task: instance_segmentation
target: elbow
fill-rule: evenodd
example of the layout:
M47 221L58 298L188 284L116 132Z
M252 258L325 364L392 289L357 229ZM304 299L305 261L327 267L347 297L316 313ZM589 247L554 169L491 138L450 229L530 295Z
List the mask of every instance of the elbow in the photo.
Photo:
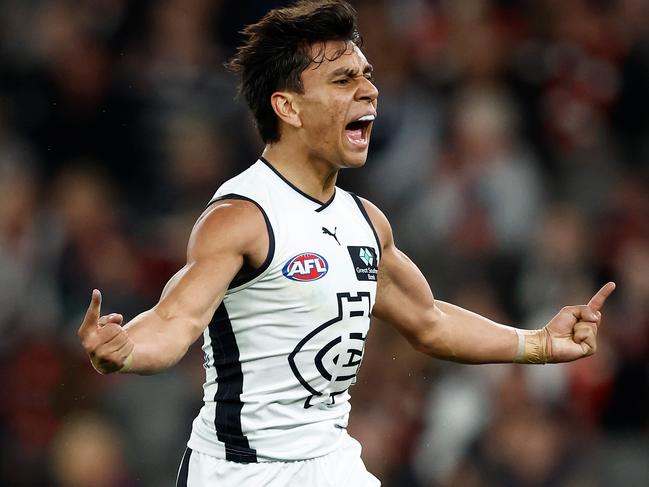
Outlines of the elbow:
M408 337L411 344L417 351L434 356L436 350L439 345L440 311L434 304L425 314L419 316L417 325L414 329L412 335Z
M444 316L440 309L434 305L425 315L411 341L415 349L423 353L432 357L448 360L454 360L455 354L451 347L447 328L444 324Z

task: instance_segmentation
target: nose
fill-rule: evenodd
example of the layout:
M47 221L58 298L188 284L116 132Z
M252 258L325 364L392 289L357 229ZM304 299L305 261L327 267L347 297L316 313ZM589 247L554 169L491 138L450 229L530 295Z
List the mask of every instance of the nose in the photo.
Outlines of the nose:
M379 92L377 88L369 78L362 77L361 83L357 93L357 98L362 101L368 101L373 102L377 100Z

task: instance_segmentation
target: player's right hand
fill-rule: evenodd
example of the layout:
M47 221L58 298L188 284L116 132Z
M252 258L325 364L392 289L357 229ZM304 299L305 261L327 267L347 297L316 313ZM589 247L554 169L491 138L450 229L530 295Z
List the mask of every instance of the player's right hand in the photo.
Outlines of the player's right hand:
M93 367L101 374L107 374L122 371L128 371L132 357L134 346L133 342L121 325L124 318L119 314L112 314L100 316L101 302L101 293L95 289L92 294L91 302L78 332L82 345L88 354Z

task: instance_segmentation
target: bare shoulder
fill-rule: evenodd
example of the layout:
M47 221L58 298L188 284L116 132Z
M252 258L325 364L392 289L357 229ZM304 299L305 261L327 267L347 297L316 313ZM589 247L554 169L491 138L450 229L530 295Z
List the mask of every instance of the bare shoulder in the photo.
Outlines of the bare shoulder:
M385 215L375 204L364 198L359 197L359 199L363 205L377 233L384 251L389 246L393 244L393 235L391 226L388 219Z
M188 246L188 255L196 257L226 252L232 252L242 255L254 254L259 244L268 241L268 235L265 220L261 210L254 202L242 199L226 199L216 202L209 206L200 216L193 227Z

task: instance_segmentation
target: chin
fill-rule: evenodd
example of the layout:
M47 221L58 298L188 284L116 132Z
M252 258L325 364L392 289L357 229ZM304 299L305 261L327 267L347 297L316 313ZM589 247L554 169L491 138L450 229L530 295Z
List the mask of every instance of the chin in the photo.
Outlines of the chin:
M359 168L364 166L366 162L367 158L367 152L364 152L360 154L347 155L342 158L342 168Z
M341 168L359 168L365 165L368 156L369 142L363 147L357 147L344 144L341 148L340 154Z

